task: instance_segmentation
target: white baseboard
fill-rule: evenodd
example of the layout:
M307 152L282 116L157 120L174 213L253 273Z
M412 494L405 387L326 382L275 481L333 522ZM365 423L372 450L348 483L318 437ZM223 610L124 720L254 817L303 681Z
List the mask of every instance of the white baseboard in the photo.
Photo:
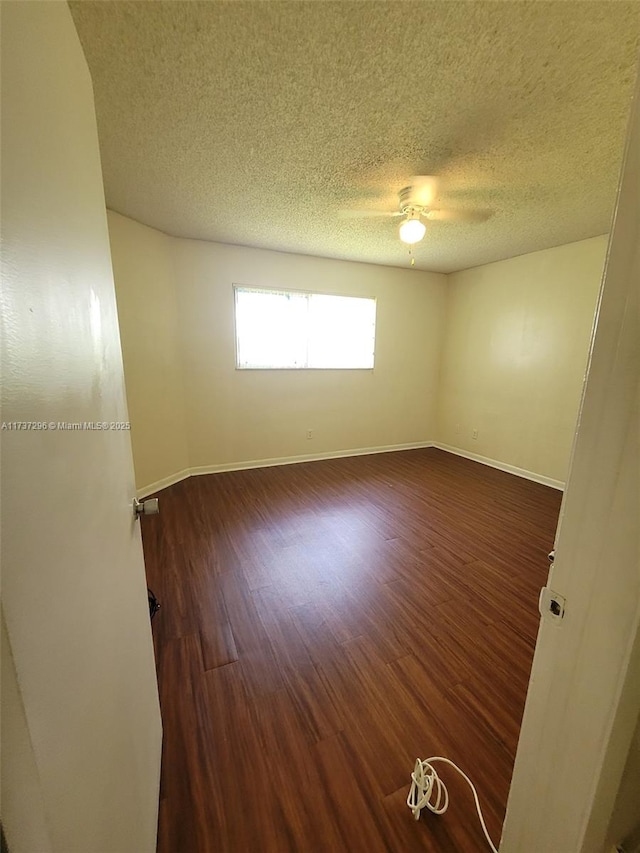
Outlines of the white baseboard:
M414 449L419 449L431 447L433 442L420 442L374 447L350 449L292 456L252 460L243 462L227 463L217 465L196 467L190 469L191 475L198 475L227 472L258 468L271 467L355 456L370 455Z
M427 448L433 446L432 441L363 448L350 449L292 456L224 463L212 465L192 467L138 489L136 494L140 499L189 477L210 474L278 466L340 458Z
M184 469L182 470L136 490L138 499L142 499L146 497L185 479L190 476L190 469Z
M558 490L563 491L565 487L565 483L528 470L524 469L486 457L458 448L438 442L432 442L431 446L462 457L497 469L550 487Z
M451 446L438 442L427 441L421 442L342 450L292 456L224 463L188 468L139 489L136 496L140 499L170 486L190 476L194 476L301 463L356 456L367 455L433 447L529 480L534 481L558 490L564 490L564 482Z

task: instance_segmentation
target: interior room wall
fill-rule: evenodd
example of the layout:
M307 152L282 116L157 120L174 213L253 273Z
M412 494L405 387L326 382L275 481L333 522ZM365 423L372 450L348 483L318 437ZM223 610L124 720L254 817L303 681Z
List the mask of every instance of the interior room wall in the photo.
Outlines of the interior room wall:
M433 434L446 287L444 275L188 240L176 240L173 247L181 313L181 333L191 466L196 468L385 447L427 443ZM375 370L235 370L234 284L294 289L377 298ZM307 430L313 430L313 439L307 439Z
M110 211L109 226L121 328L138 489L142 492L167 484L190 470L209 470L378 448L436 443L562 487L566 475L607 242L603 236L491 264L449 276L173 238ZM233 283L376 296L378 304L375 371L238 371L234 367Z
M121 337L136 479L137 485L146 485L172 478L189 468L180 344L178 338L178 311L172 255L172 238L109 210L108 222Z
M438 441L443 445L485 458L563 485L566 476L587 360L588 349L607 247L607 236L602 236L505 260L447 276L447 310L438 411Z
M187 469L214 469L367 450L428 444L435 429L435 410L447 282L444 275L173 238L111 211L108 217L138 489L142 494L176 479ZM308 370L246 371L235 369L234 284L279 287L377 298L376 370Z

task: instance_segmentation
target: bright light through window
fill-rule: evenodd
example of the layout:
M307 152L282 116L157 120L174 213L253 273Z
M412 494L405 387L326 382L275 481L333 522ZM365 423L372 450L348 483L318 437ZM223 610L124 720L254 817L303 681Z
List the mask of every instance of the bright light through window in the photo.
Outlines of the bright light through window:
M370 298L336 296L292 291L269 290L235 286L236 364L238 368L251 369L372 369L374 364L376 301Z

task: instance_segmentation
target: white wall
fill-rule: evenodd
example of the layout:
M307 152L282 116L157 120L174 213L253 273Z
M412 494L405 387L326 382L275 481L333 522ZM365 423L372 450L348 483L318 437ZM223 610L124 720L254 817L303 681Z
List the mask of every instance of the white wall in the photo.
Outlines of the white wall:
M181 314L190 461L194 467L425 442L433 435L445 295L445 275L406 270L186 240L176 240L174 257ZM377 298L376 358L374 371L335 370L239 371L235 369L233 284L299 289ZM306 429L314 430L314 439L306 440Z
M186 430L184 386L178 330L178 311L172 253L172 238L109 211L108 222L126 381L128 408L132 426L131 434L137 485L161 481L189 467Z
M4 636L2 654L2 821L10 853L149 853L155 850L159 785L161 726L139 525L132 518L134 482L129 433L125 431L2 430L2 608ZM2 2L2 236L3 240L2 335L2 420L9 423L122 422L128 421L91 80L66 2Z
M438 440L444 444L561 482L565 481L586 365L589 342L604 263L607 237L603 236L509 259L447 276L447 318L444 342L438 416ZM474 441L473 429L479 432Z

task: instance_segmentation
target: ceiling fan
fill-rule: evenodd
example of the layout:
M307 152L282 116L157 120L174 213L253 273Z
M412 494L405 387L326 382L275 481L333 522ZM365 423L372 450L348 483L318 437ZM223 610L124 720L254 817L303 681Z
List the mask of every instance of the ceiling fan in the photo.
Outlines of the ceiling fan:
M366 218L383 216L390 217L403 217L399 227L400 240L410 245L418 242L425 236L426 228L423 220L440 221L482 222L490 217L492 211L482 210L459 210L437 209L431 206L438 195L439 181L435 176L413 176L409 185L399 191L399 209L395 211L363 210L346 210L340 211L341 218Z

